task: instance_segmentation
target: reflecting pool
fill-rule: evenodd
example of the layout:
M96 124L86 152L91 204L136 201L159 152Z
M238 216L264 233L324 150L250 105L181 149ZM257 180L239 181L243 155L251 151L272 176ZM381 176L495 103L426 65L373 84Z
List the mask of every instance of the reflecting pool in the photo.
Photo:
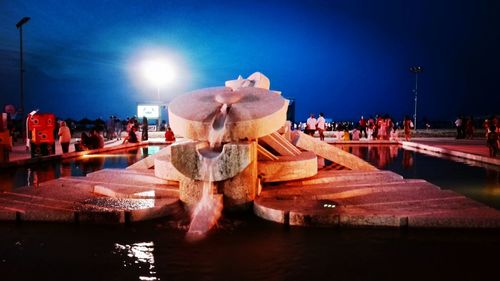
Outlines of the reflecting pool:
M114 151L104 154L92 154L70 159L50 161L38 163L33 165L29 165L2 169L0 172L0 191L10 191L18 187L36 185L43 182L61 177L72 176L84 176L88 173L107 168L125 168L144 158L157 152L165 146L145 146L121 150Z

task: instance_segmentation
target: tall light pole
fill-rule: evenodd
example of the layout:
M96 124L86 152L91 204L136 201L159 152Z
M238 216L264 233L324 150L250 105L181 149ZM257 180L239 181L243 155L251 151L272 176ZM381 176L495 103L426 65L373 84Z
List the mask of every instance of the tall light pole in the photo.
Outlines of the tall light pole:
M16 28L19 29L20 33L20 102L19 109L21 116L21 120L24 120L24 78L23 57L23 38L22 34L23 29L23 25L27 23L30 19L30 17L24 17L16 24ZM23 133L24 131L24 127L22 131ZM21 123L24 125L24 122Z
M410 66L410 71L415 74L415 79L414 98L414 125L416 131L417 125L417 106L418 88L418 74L422 72L423 70L424 69L420 66L412 66L411 68Z

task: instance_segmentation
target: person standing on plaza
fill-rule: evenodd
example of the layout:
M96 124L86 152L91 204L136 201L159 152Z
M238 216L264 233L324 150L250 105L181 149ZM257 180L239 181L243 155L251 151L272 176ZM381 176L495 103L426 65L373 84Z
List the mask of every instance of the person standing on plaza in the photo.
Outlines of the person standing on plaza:
M110 116L106 123L106 135L108 140L112 140L114 137L115 130L114 125L114 117L112 116Z
M309 118L307 119L306 124L306 134L313 136L316 130L317 123L317 119L315 118L314 114L311 113Z
M142 122L142 141L148 140L148 120L144 115Z
M121 140L121 134L123 129L123 125L121 120L115 116L114 117L114 129L115 133L114 133L117 139L117 140Z
M366 139L367 137L367 130L366 132L367 122L365 118L364 120L364 116L361 116L361 117L358 123L359 123L359 126L360 136L363 137L363 134Z
M69 145L71 140L71 133L69 127L67 126L65 121L61 121L61 124L59 130L58 129L59 142L61 146L63 153L68 153L69 149Z
M461 139L463 138L462 129L463 124L463 120L461 116L460 116L454 121L457 130L457 134L456 139Z
M404 119L403 123L405 138L406 141L409 141L411 137L411 130L413 127L413 123L408 115L406 115Z
M324 141L324 136L325 126L326 120L325 122L324 114L321 112L318 117L317 122L316 128L318 129L319 135L321 141Z
M473 116L469 116L471 117L467 118L465 126L465 135L467 139L473 139L474 133L474 121Z
M496 157L497 154L499 149L498 144L498 142L499 138L497 132L496 134L496 129L497 129L494 125L490 125L489 129L488 127L486 143L488 148L489 148L489 156L492 157Z

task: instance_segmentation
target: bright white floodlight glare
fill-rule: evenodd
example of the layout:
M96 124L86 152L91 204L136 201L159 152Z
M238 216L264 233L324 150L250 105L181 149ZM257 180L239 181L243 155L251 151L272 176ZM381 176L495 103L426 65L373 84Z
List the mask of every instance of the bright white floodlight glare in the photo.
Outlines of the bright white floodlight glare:
M142 62L141 66L141 70L143 75L146 80L156 87L160 88L168 84L173 80L175 75L172 67L166 60L158 59L149 60Z

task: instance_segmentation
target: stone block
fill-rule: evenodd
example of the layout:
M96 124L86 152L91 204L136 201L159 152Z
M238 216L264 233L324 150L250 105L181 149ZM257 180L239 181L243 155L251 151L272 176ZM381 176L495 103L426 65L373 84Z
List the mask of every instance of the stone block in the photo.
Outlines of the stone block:
M172 181L179 181L184 177L172 164L169 157L161 156L163 157L159 157L155 158L154 171L155 176L161 179Z
M122 210L111 210L107 211L101 210L93 210L89 211L85 210L81 210L76 213L77 221L80 223L103 224L119 224L125 222L125 212Z
M259 174L263 182L273 182L295 180L314 176L318 173L317 159L315 154L311 152L304 152L297 156L280 156L277 161L258 161L258 168Z
M288 224L288 211L283 209L270 207L265 204L261 204L264 203L257 200L254 203L253 208L254 212L257 216L267 220L277 222L277 223Z
M171 158L172 164L180 173L189 178L197 180L207 181L211 179L213 181L222 181L233 177L242 172L256 157L256 153L255 142L245 143L229 143L224 145L220 153L214 153L209 149L207 143L191 142L172 146L172 156Z
M35 221L56 222L75 222L75 214L74 210L59 210L44 208L31 208L20 213L20 221Z
M0 209L0 221L15 221L17 216L16 213L18 213L14 210L2 209Z
M298 131L294 131L292 135L293 140L292 143L298 147L305 150L314 152L317 155L334 162L353 170L368 171L374 171L379 170L373 166L365 161L341 149L315 138Z
M265 136L264 136L259 139L259 142L263 142L269 146L280 155L283 156L293 156L300 155L301 151L297 148L289 141L278 133L276 132L275 132L269 135Z
M175 98L169 105L169 120L173 131L177 134L190 139L202 141L207 141L215 118L220 111L222 103L216 99L219 96L229 96L233 95L241 97L238 99L232 100L225 124L225 132L222 138L223 142L237 141L244 139L248 139L253 140L263 136L268 135L276 131L285 123L288 104L288 100L284 99L281 95L272 91L265 89L250 87L233 90L227 87L215 87L195 91Z
M339 214L331 212L330 213L324 212L319 212L313 213L297 211L290 211L289 216L289 224L296 226L324 226L335 227L339 226Z
M225 208L231 209L235 209L239 208L243 209L248 208L255 198L257 194L258 182L257 162L258 161L254 160L240 173L236 175L236 176L221 182L220 183L224 197L224 204ZM255 143L252 147L254 156L251 158L256 159L256 148Z
M179 182L179 199L184 203L190 208L196 204L201 198L203 189L204 182L187 178L188 177L183 177Z
M265 148L259 144L257 144L258 157L257 155L257 157L259 161L274 160L278 160L278 157L273 154L273 153L269 151Z
M150 208L131 210L125 212L126 217L129 222L135 222L140 221L149 220L162 217L170 217L179 215L179 213L183 211L182 207L180 203L179 199L156 199L154 207Z

